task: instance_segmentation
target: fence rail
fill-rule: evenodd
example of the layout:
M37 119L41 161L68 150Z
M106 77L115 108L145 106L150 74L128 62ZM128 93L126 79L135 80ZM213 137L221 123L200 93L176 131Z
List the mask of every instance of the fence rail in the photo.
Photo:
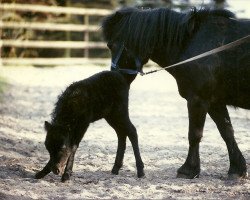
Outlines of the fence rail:
M22 40L3 40L2 42L2 46L16 47L21 48L48 48L59 49L63 48L80 49L84 49L89 48L87 49L101 48L105 48L107 47L106 43L102 42L98 42L72 41L40 41Z
M2 62L3 65L7 65L16 66L21 65L19 66L26 65L38 65L36 66L45 65L49 66L52 65L58 65L67 66L80 65L89 64L90 60L91 62L91 63L99 65L109 65L110 63L110 59L104 58L91 59L85 58L25 58L19 59L21 58L3 58L1 62Z
M84 8L64 7L58 6L48 6L40 5L20 4L11 4L3 3L5 4L0 4L0 9L7 11L14 11L12 10L24 11L41 12L46 13L63 14L82 15L93 15L104 16L110 14L111 11L106 9L102 9Z
M5 3L0 5L0 13L7 12L19 11L28 12L37 12L59 14L79 15L84 17L84 25L78 24L52 23L30 22L20 22L0 21L0 30L11 29L23 29L40 30L57 31L74 32L84 32L83 41L46 41L24 40L0 40L0 48L4 47L23 48L49 48L56 49L60 48L65 49L83 49L85 58L89 58L89 49L103 49L107 48L105 42L100 42L90 41L89 33L94 33L100 31L100 26L95 25L91 25L89 21L89 16L105 16L111 13L111 10L103 9L76 8L72 7L48 6L39 5L21 4L9 4ZM4 58L6 59L1 59L3 64L11 64L11 62L16 63L17 60L10 58ZM36 58L39 59L39 64L47 64L51 58ZM29 58L25 58L25 63L36 63L35 59L33 58L28 61ZM57 62L62 63L64 58L54 59L52 63L56 63ZM24 58L19 58L20 62ZM0 51L0 57L1 55L1 49ZM0 35L1 37L1 30Z
M49 23L29 22L0 22L0 28L5 29L18 29L22 28L29 29L41 30L58 31L68 31L83 32L87 31L90 32L95 32L99 31L100 27L101 26L93 25L86 25L68 24Z

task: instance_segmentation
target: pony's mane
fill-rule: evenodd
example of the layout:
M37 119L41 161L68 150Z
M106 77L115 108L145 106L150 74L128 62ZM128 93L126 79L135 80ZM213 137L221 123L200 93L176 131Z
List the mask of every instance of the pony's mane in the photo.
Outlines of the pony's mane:
M180 45L183 41L187 39L189 35L193 33L198 27L199 23L206 18L210 16L219 16L229 18L234 16L234 14L226 10L212 10L204 9L198 10L194 9L186 13L180 13L166 8L150 9L124 8L110 15L103 20L102 27L104 39L108 42L117 40L124 43L126 47L132 50L141 56L149 54L156 48L160 48L161 46L168 47L172 45ZM193 22L194 26L190 26L191 22Z

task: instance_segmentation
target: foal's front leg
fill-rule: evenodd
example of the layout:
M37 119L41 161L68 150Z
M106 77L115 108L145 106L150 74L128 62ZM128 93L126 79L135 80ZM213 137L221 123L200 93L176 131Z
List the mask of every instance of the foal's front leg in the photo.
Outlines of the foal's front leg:
M66 164L66 166L64 172L62 176L62 182L64 182L70 179L70 177L72 174L73 165L74 161L74 157L77 149L82 139L86 132L89 125L89 123L84 123L82 122L81 126L80 126L75 129L79 131L75 132L74 133L74 137L70 139L71 147L70 152L71 150L71 152Z
M189 130L188 134L189 144L189 149L187 158L184 164L178 169L177 173L177 177L180 178L187 178L191 179L194 178L199 177L200 169L199 145L199 144L203 135L203 130L207 112L208 106L206 102L202 100L198 97L195 97L190 100L188 100L187 105L188 109L189 121Z
M36 173L35 177L36 179L40 179L44 177L51 172L51 160L49 160L49 161L43 169L37 173Z
M72 151L67 161L67 163L63 174L62 177L61 181L64 182L70 179L70 177L72 174L73 165L74 161L74 157L77 149L77 145L74 145L72 149Z

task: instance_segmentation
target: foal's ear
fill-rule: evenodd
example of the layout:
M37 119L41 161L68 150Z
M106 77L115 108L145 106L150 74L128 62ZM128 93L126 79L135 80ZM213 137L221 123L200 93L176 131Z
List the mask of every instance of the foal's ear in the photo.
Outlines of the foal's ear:
M44 127L47 132L49 132L51 130L52 126L49 122L45 121L44 123Z

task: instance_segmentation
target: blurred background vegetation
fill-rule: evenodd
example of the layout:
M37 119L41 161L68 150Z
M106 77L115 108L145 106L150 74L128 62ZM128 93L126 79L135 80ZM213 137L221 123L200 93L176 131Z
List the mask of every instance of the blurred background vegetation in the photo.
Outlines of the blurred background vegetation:
M186 10L194 6L201 7L215 7L220 8L225 6L228 0L46 0L48 1L40 0L2 0L2 3L11 3L53 6L92 8L98 8L114 10L126 6L133 6L146 8L165 7L172 8L178 10ZM6 40L22 40L57 41L83 41L84 36L84 32L74 32L39 30L22 28L18 29L3 29L2 32L1 39ZM7 22L39 22L60 23L83 24L83 17L78 15L58 14L36 12L18 11L6 11L1 14L2 21ZM83 57L83 50L79 49L72 49L66 52L65 49L27 48L3 47L1 56L5 58L36 58L40 57L44 58L69 57ZM108 57L109 55L108 50L98 49L92 49L89 53L89 57ZM101 31L90 33L90 41L101 41L102 37L100 32ZM94 16L89 16L90 23L100 25L102 17Z

